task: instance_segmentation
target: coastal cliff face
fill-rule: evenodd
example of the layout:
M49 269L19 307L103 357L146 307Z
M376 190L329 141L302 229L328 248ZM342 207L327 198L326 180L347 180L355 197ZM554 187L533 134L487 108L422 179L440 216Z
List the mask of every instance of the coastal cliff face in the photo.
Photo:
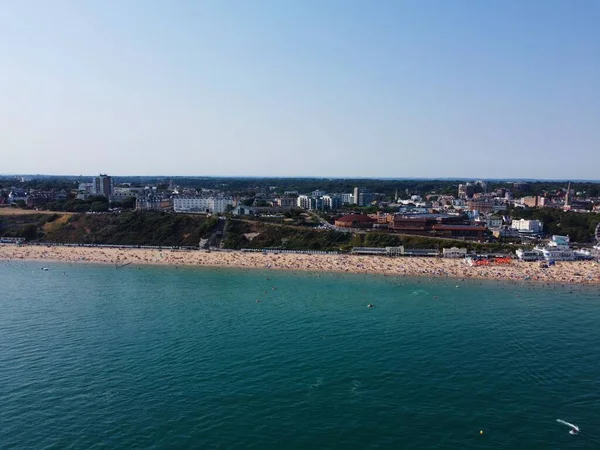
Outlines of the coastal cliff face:
M477 251L515 251L512 247L501 243L489 244L379 232L363 233L340 232L332 230L317 230L307 226L267 223L259 221L228 219L224 225L217 218L197 215L148 211L144 212L135 211L109 214L53 213L32 213L0 215L0 237L21 237L29 241L63 243L168 246L198 246L201 240L209 240L217 235L223 248L235 250L245 248L278 248L292 250L347 251L354 247L380 247L404 245L409 248L441 248L458 246Z
M168 214L157 212L129 212L118 214L71 214L67 213L0 216L0 236L24 237L28 240L42 240L46 242L69 243L132 245L196 246L200 239L210 236L217 223L217 219L212 217Z

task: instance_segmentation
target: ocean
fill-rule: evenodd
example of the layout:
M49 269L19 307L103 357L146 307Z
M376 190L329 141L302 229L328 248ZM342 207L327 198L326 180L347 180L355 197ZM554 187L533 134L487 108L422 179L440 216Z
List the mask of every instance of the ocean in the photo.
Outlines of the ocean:
M318 273L131 266L118 270L113 266L1 262L0 271L0 448L58 448L348 449L600 449L600 288L585 286L547 286L486 281L466 281ZM572 436L558 418L580 426L581 432Z

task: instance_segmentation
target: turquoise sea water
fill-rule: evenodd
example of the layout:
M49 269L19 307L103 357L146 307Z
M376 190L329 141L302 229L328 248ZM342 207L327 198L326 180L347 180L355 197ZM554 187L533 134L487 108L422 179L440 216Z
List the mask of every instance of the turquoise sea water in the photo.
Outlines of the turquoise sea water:
M115 448L364 449L368 448L411 449L567 449L600 448L600 289L593 287L568 287L344 275L211 269L95 266L5 262L0 263L0 435L1 448ZM582 433L573 437L557 418L578 424Z

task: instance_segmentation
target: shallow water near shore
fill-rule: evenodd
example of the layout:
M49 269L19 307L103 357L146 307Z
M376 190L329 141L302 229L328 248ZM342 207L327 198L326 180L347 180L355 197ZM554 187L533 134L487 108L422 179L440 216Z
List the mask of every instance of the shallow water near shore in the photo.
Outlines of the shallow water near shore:
M240 448L263 449L300 448L362 449L367 448L437 449L600 448L600 382L600 288L592 286L535 285L497 282L255 270L129 266L117 271L114 266L3 261L0 265L0 423L2 447L143 448ZM557 418L579 425L581 433L573 437Z

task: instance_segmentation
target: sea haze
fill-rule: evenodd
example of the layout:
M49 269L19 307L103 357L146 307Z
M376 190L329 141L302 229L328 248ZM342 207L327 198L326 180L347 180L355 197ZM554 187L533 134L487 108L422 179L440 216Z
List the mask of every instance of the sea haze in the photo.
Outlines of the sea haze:
M308 448L353 449L377 448L426 449L600 448L600 358L596 357L600 339L600 294L596 287L548 286L352 275L160 267L127 267L1 262L0 331L0 412L1 446L11 448L126 448L224 448L257 449ZM573 436L559 418L578 425L582 433Z

